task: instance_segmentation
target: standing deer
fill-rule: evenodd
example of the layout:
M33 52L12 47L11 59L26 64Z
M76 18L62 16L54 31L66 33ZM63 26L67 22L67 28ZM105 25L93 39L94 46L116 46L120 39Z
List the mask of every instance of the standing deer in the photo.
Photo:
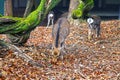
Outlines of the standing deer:
M93 35L97 35L95 36L98 37L100 36L100 30L101 18L99 16L93 15L95 16L92 16L87 19L88 25L88 38L89 40L93 38Z
M64 49L65 45L65 40L69 34L70 32L70 28L69 30L70 25L67 19L68 18L61 17L63 18L59 18L55 25L52 27L52 39L53 43L52 41L53 45L53 48L52 55L56 56L56 57L60 55L62 49Z
M54 12L52 11L51 10L48 14L48 18L47 29L51 22L52 26L54 23Z

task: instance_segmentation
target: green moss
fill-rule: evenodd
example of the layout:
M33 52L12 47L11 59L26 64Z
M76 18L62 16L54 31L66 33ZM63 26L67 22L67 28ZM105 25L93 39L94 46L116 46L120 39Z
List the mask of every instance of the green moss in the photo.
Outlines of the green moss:
M79 0L79 4L77 8L76 9L72 11L72 17L75 19L83 18L83 17L88 15L88 12L92 9L94 5L94 1L92 0Z
M82 10L81 12L78 8L77 10L72 11L72 18L75 19L79 18L83 15Z
M40 0L40 3L37 9L32 12L25 18L12 17L8 16L4 16L0 17L1 21L0 22L1 26L0 24L0 34L9 34L10 37L8 38L12 41L11 42L19 44L24 43L26 42L30 35L30 32L35 29L45 17L47 13L61 1L62 0L52 0L48 5L47 2L48 4L47 0ZM4 22L5 20L8 21L9 19L9 22L6 22L7 23ZM12 22L10 22L10 21L14 21Z

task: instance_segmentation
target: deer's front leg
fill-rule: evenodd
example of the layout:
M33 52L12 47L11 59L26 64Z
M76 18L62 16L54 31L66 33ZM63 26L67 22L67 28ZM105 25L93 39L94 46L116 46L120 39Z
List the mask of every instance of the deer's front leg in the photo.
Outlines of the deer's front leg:
M48 18L47 29L50 24L50 20L48 16Z

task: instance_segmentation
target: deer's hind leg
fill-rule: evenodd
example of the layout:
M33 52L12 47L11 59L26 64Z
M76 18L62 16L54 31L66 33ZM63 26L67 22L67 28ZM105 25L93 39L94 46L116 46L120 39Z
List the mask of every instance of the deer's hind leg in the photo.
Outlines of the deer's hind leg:
M94 30L89 28L88 31L88 39L91 40L93 38Z
M96 31L96 37L99 37L100 35L100 26L97 26Z

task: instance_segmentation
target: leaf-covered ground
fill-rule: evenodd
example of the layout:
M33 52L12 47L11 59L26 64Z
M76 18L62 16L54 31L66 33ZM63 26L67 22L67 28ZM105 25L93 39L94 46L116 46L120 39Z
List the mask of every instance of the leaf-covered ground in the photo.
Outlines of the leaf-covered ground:
M52 59L51 52L52 51L51 46L52 42L51 37L51 28L45 28L45 26L41 26L36 28L31 34L30 38L26 44L24 45L26 46L18 47L25 53L31 57L37 62L43 65L43 67L36 67L29 64L19 57L18 57L14 55L12 50L0 50L0 80L120 80L120 21L116 20L113 20L109 21L103 21L101 25L101 37L99 38L95 38L92 40L88 40L87 37L87 24L82 22L80 26L71 26L70 29L70 33L66 40L66 50L65 48L66 53L64 54L63 58L58 59L57 63L52 63ZM1 34L0 38L5 38L5 36Z

